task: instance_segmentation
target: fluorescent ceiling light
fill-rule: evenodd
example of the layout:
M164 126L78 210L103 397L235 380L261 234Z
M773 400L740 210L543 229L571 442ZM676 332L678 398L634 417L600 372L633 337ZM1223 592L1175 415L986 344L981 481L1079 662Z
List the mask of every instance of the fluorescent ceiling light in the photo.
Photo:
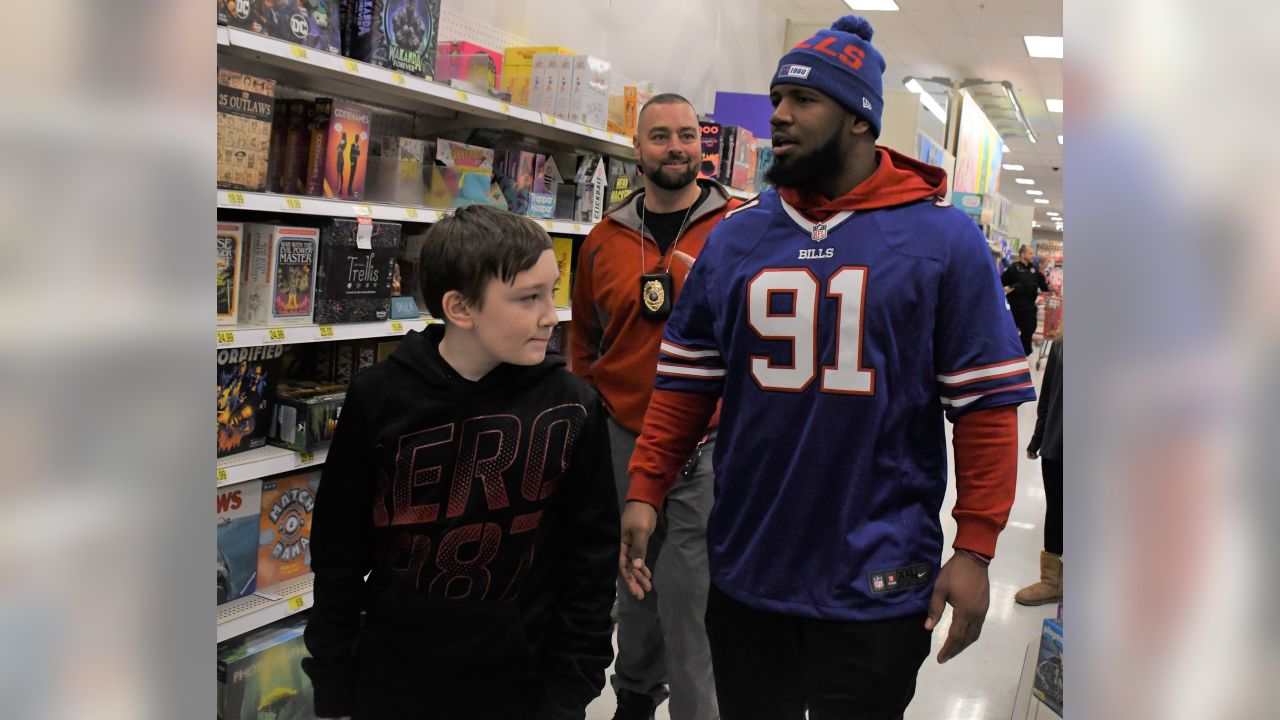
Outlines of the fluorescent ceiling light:
M1035 185L1035 181L1033 179L1025 178L1016 178L1015 181L1017 184L1028 185Z
M1037 204L1049 204L1050 201L1046 199L1040 198L1038 198L1033 201Z
M1002 169L1013 171L1022 171L1026 168L1019 164L1004 164ZM1005 152L1008 152L1007 147Z
M1011 152L1007 145L1002 143L1002 151L1004 154L1008 154ZM1020 166L1019 169L1021 169Z
M941 122L945 125L946 121L946 112L941 106L929 93L925 92L923 88L918 81L913 78L905 82L905 87L911 92L919 95L921 103ZM897 9L896 6L892 9Z
M846 5L851 9L857 11L897 11L900 9L894 0L844 0Z
M1037 190L1026 190L1026 194L1034 196L1039 196L1043 195L1043 191Z
M1050 98L1045 100L1048 111L1052 113L1063 113L1063 99L1058 99Z
M1059 36L1024 36L1024 42L1030 57L1037 58L1063 58L1063 38Z
M1057 138L1060 145L1064 144L1063 143L1063 135L1058 135Z

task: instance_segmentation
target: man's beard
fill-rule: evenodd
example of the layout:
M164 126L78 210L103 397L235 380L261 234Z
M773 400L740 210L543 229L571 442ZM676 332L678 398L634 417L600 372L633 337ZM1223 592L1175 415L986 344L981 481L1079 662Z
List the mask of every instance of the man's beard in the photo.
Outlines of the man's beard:
M777 187L801 190L809 190L837 175L843 170L846 160L843 132L838 126L827 142L815 150L802 154L775 156L774 163L765 176L766 181Z
M696 180L699 167L697 163L686 161L687 165L686 170L680 173L673 180L670 175L665 173L662 162L666 162L667 158L661 162L652 166L642 163L642 170L647 182L651 182L655 186L664 190L673 191L685 188Z

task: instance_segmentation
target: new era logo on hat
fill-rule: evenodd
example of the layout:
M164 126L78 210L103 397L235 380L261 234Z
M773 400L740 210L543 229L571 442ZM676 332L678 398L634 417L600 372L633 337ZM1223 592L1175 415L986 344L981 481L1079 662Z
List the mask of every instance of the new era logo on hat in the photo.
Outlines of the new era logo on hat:
M864 97L862 99L862 107L870 111L875 111L871 103L868 98Z
M808 78L812 67L800 65L788 64L780 67L778 77L785 77L805 79Z

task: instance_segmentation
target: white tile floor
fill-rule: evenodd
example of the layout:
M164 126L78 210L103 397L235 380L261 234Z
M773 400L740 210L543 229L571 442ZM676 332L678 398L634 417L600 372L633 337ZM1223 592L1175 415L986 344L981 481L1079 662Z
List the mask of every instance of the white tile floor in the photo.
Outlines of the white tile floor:
M980 639L960 656L941 666L935 660L949 627L950 609L934 633L934 650L919 674L917 693L906 714L906 720L1006 720L1012 717L1014 702L1027 643L1039 637L1042 619L1056 614L1056 604L1026 608L1013 602L1015 591L1038 578L1045 499L1039 460L1029 460L1020 452L1018 493L1006 530L1001 534L996 558L989 571L991 583L991 607ZM607 682L603 694L587 708L587 720L610 720L617 702ZM1034 428L1036 404L1027 404L1019 408L1020 446L1024 448ZM942 521L946 540L944 547L949 547L956 529L949 513L954 503L954 477L950 477ZM656 720L671 720L665 703L658 710ZM1038 390L1042 373L1034 373Z

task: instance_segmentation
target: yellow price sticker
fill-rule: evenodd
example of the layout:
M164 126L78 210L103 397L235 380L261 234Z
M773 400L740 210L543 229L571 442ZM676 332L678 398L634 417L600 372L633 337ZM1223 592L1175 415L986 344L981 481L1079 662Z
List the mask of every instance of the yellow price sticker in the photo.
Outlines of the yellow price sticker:
M302 59L307 59L308 56L305 48L300 46L291 46L291 53L295 58Z
M217 331L217 344L221 345L224 344L230 344L235 342L235 336L233 331Z
M418 219L418 211L414 208L406 208L405 211L407 217L413 219Z
M228 478L228 474L225 468L217 468L216 475L217 482L220 483L226 482Z
M469 97L468 93L462 90L457 90L456 95L459 100L463 102L469 102Z
M226 192L226 203L233 205L245 205L245 198L242 192Z
M544 225L548 231L554 231L554 223L549 220L544 221Z
M400 85L405 85L405 77L403 74L396 72L392 72L391 77L393 82Z
M511 108L509 104L505 102L499 102L499 106L502 112L507 113L511 113Z
M310 463L314 460L314 454L309 451L306 451L298 453L298 460L299 464L303 464Z
M319 336L323 338L332 338L334 335L334 328L329 325L322 325L319 329Z
M370 206L365 204L358 204L354 206L354 213L358 216L370 216L372 211Z
M573 230L576 234L577 233L581 232L581 224L576 222L574 223L573 224Z
M392 321L390 324L390 328L392 332L399 333L404 333L404 328L403 323L399 321Z
M288 608L292 611L299 611L305 608L306 603L304 598L301 594L288 599Z
M285 199L286 210L301 210L302 206L302 202L301 199L294 197L289 197Z
M349 59L345 59L343 64L345 71L353 73L358 73L359 69L358 64L354 61Z
M544 115L545 120L548 125L552 126L556 126L556 121L554 116Z
M590 127L584 126L584 131L586 135L591 136L593 135L592 129Z
M282 328L270 328L268 331L268 338L272 341L283 341L285 338L285 330Z

